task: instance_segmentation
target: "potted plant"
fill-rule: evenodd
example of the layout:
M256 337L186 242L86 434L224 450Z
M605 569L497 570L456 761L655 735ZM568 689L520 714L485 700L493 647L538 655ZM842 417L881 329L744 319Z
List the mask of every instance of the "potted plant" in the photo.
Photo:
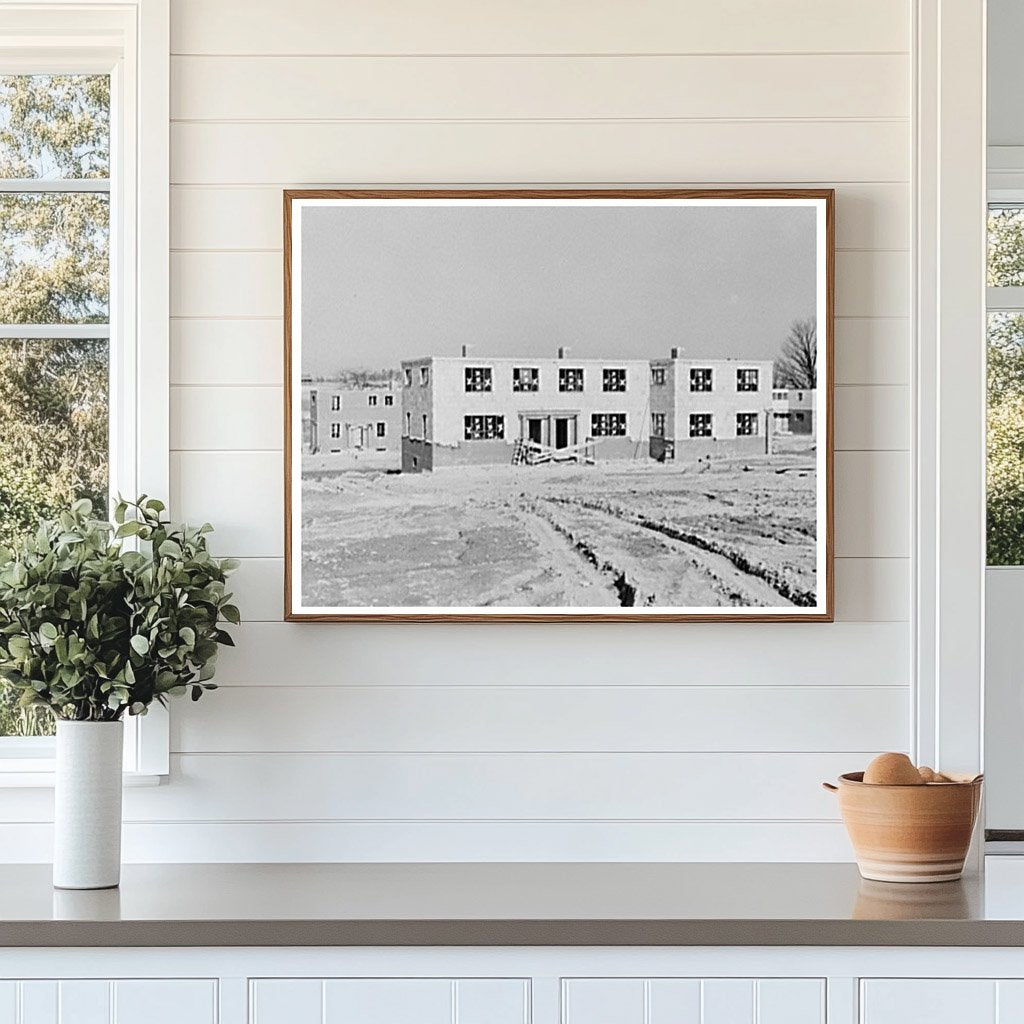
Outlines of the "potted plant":
M112 523L94 519L89 501L79 501L8 549L0 549L0 676L18 690L23 707L45 706L56 718L57 758L55 809L54 885L61 888L108 888L119 884L120 864L123 716L145 714L154 700L165 706L169 696L189 694L194 701L210 688L219 644L234 645L222 622L239 623L239 613L226 590L226 576L239 565L234 559L215 559L207 550L208 523L196 528L168 523L163 502L144 496L135 501L118 501Z

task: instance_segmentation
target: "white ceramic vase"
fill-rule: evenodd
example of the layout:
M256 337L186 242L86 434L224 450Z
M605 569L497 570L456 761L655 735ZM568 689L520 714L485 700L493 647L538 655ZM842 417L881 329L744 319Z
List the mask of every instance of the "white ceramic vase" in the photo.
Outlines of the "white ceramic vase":
M69 889L98 889L116 887L119 883L121 857L123 722L58 721L56 728L56 773L53 883L55 887Z

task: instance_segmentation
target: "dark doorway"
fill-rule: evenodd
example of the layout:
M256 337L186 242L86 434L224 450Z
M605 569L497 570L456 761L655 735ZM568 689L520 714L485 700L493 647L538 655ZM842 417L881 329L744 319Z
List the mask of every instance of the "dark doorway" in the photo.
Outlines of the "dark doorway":
M542 444L542 438L543 420L539 418L530 418L527 422L527 431L529 440L538 444Z
M568 418L555 418L555 443L554 447L557 449L563 449L569 446L569 424L570 422Z

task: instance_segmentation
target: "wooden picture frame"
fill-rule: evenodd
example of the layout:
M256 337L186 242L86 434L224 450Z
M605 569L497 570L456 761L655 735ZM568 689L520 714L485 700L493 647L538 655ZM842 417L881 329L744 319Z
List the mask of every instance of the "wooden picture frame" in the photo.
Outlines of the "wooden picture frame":
M834 617L833 445L834 437L834 191L830 189L309 189L284 191L285 473L285 618L289 621L352 622L832 622ZM764 358L768 320L744 313L761 348L734 352L681 351L586 355L558 346L540 356L534 332L528 352L496 350L480 309L466 309L461 277L468 270L494 304L503 305L519 252L532 254L530 282L540 282L537 252L575 253L585 265L592 254L576 236L623 236L656 272L664 234L717 240L710 221L727 219L734 236L720 242L757 280L759 304L769 295L808 294L806 238L813 238L813 312L793 305L792 322L809 323L815 388L777 387L778 361ZM422 324L447 347L444 352L419 351L414 340L403 359L384 355ZM733 502L747 480L759 482L752 507L714 521L716 495ZM478 589L492 604L418 604L435 585L455 596ZM635 604L675 592L679 579L715 605ZM532 600L582 594L588 605L515 604L502 579ZM521 505L481 519L492 495L512 493L523 483ZM387 419L346 420L340 406L388 407ZM712 392L723 381L715 412L693 412L689 393ZM347 337L380 354L380 366L342 354ZM708 512L695 511L691 482L707 482ZM470 553L461 577L446 544ZM495 239L509 247L505 263L493 262L489 248ZM331 391L339 418L328 423L321 402ZM458 318L464 319L474 347L459 348ZM403 285L384 301L375 293L392 277ZM774 534L764 532L779 502L786 506ZM787 277L782 262L790 251L802 270ZM530 294L520 306L525 321L536 320ZM325 596L356 594L353 604L322 602ZM303 533L303 477L311 506ZM690 253L695 282L708 278ZM469 255L484 252L485 277ZM666 493L681 511L664 515ZM813 516L798 503L813 492ZM416 306L425 278L434 289ZM564 261L550 275L567 281ZM546 472L544 495L530 497ZM553 338L578 340L571 327ZM647 229L659 240L644 250ZM615 206L616 221L597 213ZM813 556L799 537L812 536ZM457 483L467 497L447 495ZM397 594L417 601L388 603Z

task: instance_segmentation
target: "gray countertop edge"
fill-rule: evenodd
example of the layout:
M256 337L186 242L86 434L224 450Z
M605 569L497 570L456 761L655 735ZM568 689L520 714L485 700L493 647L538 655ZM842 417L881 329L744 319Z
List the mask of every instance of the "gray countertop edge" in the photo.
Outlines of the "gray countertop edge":
M392 920L381 921L274 920L140 921L10 921L0 924L0 948L77 947L195 947L510 946L678 946L683 947L792 946L1024 947L1024 921L935 920L861 921L839 920Z

